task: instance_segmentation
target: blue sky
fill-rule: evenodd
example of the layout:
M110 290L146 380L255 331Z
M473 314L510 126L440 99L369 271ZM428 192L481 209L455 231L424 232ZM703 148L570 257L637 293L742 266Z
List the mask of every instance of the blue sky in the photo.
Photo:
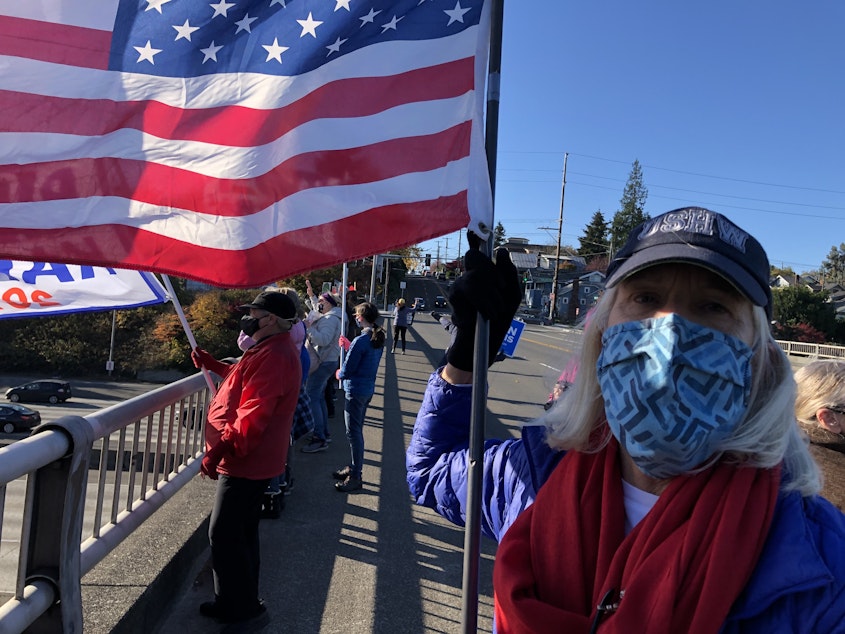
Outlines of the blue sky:
M556 243L564 152L569 152L561 242L575 246L597 209L610 221L617 208L634 159L641 163L648 194L645 210L653 216L691 203L722 212L761 241L772 263L801 272L817 268L833 247L845 243L845 2L838 0L746 0L697 2L608 0L583 2L552 0L505 0L505 8L495 221L501 221L508 235L546 244ZM452 259L458 255L457 233L421 244L424 251Z

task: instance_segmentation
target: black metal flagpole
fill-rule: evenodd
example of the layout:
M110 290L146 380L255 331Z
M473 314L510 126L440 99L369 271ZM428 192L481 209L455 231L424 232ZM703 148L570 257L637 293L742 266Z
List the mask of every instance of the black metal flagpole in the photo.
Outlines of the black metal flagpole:
M489 322L478 315L475 337L475 350L468 467L467 510L464 545L462 623L462 632L468 634L477 632L480 541L481 502L486 409L486 393L488 358ZM488 68L485 141L492 198L495 204L495 194L500 86L503 14L504 0L491 0L491 23ZM486 244L487 255L492 254L493 236L492 230ZM494 225L491 212L491 230Z

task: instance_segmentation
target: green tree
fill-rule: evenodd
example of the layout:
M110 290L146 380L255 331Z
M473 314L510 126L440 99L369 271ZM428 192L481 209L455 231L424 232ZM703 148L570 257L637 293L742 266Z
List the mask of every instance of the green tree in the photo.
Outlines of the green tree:
M500 220L495 226L493 234L493 249L503 245L507 241L505 229Z
M845 243L841 243L839 247L833 246L827 257L822 263L820 272L824 277L825 283L836 282L841 282L845 281Z
M833 304L828 301L828 295L826 291L814 292L804 286L792 286L780 289L773 289L773 315L776 322L781 326L794 328L802 324L806 324L824 333L830 338L834 336L835 324L835 316Z
M775 277L779 275L788 281L792 282L796 279L796 274L791 267L777 267L773 265L770 268L770 277Z
M650 217L644 210L646 200L649 192L643 183L643 174L639 161L635 159L620 201L620 209L613 217L610 230L611 248L614 253L625 243L632 229Z
M606 258L607 252L609 247L608 230L608 224L600 210L597 210L593 216L591 222L586 227L584 231L584 236L579 239L580 246L577 250L577 254L585 258L588 264L597 258Z

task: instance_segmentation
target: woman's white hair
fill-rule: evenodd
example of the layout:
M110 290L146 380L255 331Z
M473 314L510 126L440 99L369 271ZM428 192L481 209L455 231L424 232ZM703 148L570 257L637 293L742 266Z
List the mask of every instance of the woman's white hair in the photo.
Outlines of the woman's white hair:
M756 306L752 308L754 333L752 365L752 389L746 414L732 435L721 444L714 459L761 468L770 468L783 463L784 471L782 486L783 491L798 491L805 496L817 494L821 487L820 474L795 421L794 410L796 387L789 361L770 333L768 319L764 309ZM604 403L597 378L596 364L601 348L601 341L617 292L615 286L603 293L585 329L579 366L574 385L561 397L561 401L542 418L548 429L548 443L553 448L586 452L597 452L609 441L610 433L594 433L605 427Z
M798 387L798 393L795 406L796 417L800 422L812 427L819 425L816 415L819 409L845 406L845 362L836 360L819 360L802 367L795 374Z

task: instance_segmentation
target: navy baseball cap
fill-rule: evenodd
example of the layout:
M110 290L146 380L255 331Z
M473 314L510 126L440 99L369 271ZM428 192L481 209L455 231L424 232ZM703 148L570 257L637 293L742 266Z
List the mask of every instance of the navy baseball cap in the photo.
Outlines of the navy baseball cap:
M278 291L264 291L258 295L252 303L246 304L239 306L239 310L248 310L252 308L262 309L274 314L279 317L289 320L297 319L296 308L291 298L286 293Z
M677 262L696 264L713 271L728 281L755 305L765 308L770 319L772 315L772 298L770 284L770 267L766 253L758 241L723 215L701 207L687 207L670 211L644 222L633 230L625 244L614 257L608 268L605 287L612 287L636 272L658 264Z

